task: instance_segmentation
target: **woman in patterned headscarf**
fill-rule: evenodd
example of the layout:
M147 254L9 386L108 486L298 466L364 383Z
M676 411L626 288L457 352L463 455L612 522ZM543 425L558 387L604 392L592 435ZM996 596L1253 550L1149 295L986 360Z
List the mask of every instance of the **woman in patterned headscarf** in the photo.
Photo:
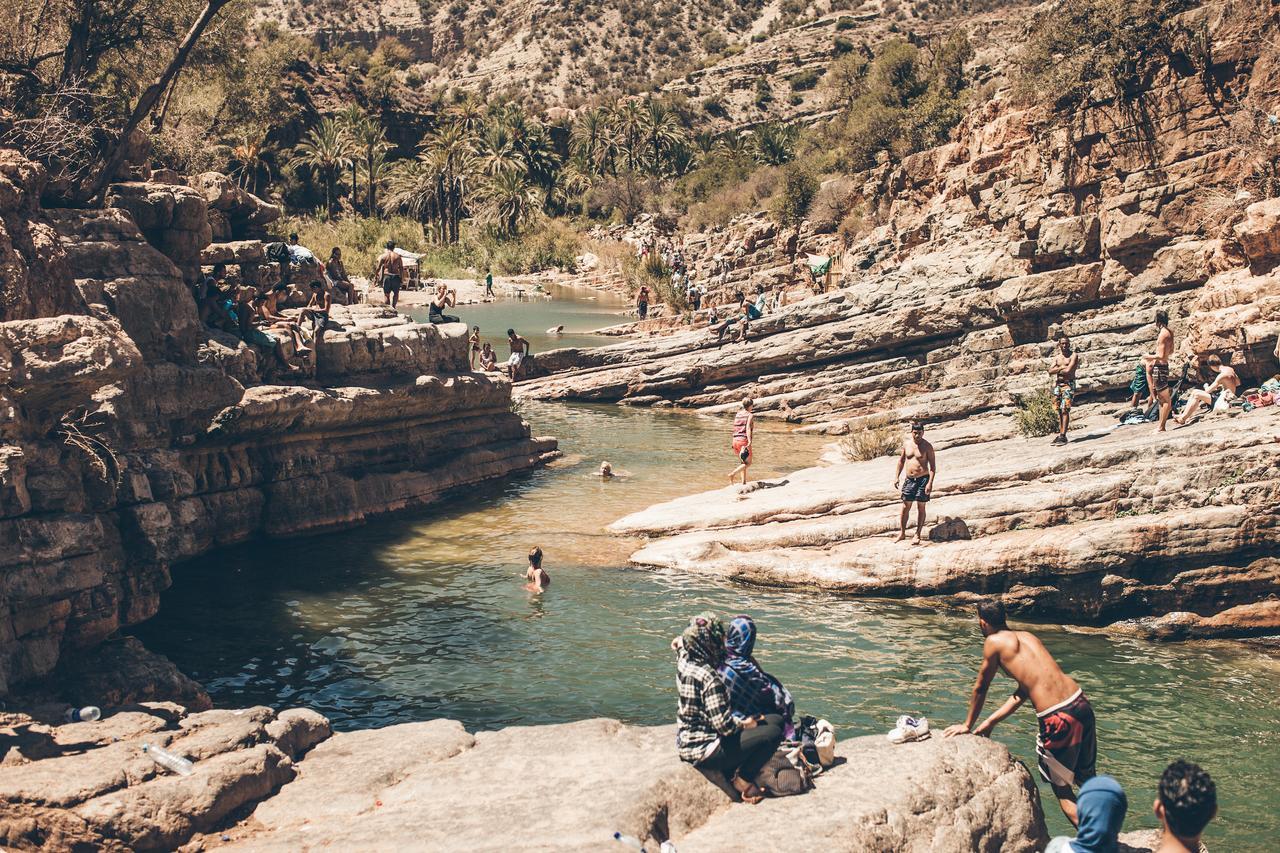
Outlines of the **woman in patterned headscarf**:
M739 720L732 715L724 685L716 670L725 657L725 633L723 625L715 614L707 612L694 617L675 645L678 655L677 664L678 678L677 747L681 759L704 769L721 771L748 804L759 802L763 795L752 781L773 754L782 739L782 717L775 715L760 715Z
M731 620L725 638L725 660L717 667L727 690L732 714L740 719L757 715L777 714L784 719L783 729L786 737L794 737L794 703L790 694L777 679L762 670L753 656L756 633L755 623L749 616L739 615Z

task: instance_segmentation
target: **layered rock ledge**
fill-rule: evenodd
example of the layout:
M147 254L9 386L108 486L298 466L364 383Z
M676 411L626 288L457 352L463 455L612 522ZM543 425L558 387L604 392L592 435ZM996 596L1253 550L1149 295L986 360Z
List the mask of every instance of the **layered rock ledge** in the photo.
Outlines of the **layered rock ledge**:
M956 428L934 435L940 471L929 507L928 541L920 546L895 542L901 505L893 484L894 457L807 469L743 494L733 487L668 501L614 522L612 532L653 537L632 559L632 563L710 573L749 583L819 589L864 596L921 597L959 603L985 593L1000 593L1015 612L1072 624L1108 624L1154 637L1253 636L1280 632L1280 565L1274 545L1280 526L1280 412L1274 407L1232 417L1218 417L1161 435L1149 425L1116 427L1114 418L1097 417L1074 432L1066 447L1015 437L982 442Z
M381 306L336 306L311 362L290 373L264 350L201 323L189 285L201 275L200 256L214 233L237 237L270 221L273 209L211 174L186 184L137 181L115 186L100 210L41 210L39 202L45 174L11 150L0 151L0 407L9 415L0 422L0 695L82 658L119 629L153 616L174 564L214 548L258 537L292 535L356 525L373 516L427 505L462 487L536 466L556 455L555 439L536 437L512 408L509 382L469 372L464 325L426 326ZM250 250L241 254L235 281L263 283L282 273ZM282 354L295 357L288 333L279 334ZM148 699L174 695L160 686Z

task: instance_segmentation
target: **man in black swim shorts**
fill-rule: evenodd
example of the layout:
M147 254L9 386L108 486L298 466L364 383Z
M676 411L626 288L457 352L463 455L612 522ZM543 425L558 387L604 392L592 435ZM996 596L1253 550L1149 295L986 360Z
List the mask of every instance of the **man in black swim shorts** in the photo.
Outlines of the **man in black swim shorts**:
M926 514L925 504L929 501L936 470L936 456L933 446L923 438L924 424L919 421L912 421L910 435L904 442L899 458L893 487L898 490L905 468L906 478L901 487L902 510L900 520L900 533L895 541L903 541L906 537L906 529L913 502L917 508L917 524L913 544L921 544Z

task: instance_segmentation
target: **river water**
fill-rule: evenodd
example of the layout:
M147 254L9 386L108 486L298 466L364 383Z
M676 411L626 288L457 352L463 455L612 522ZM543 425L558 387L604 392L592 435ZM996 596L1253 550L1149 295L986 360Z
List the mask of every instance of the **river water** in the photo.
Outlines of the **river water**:
M146 643L206 686L218 705L308 706L328 715L342 731L448 716L477 729L607 716L638 724L671 723L675 708L674 671L667 644L692 612L752 613L761 631L757 658L791 688L801 712L828 717L844 736L887 732L899 713L925 713L937 729L962 718L982 644L973 618L878 600L849 600L821 594L746 588L700 577L629 568L625 560L637 543L606 534L602 527L626 513L678 495L722 486L733 463L725 422L684 414L606 406L529 404L521 410L538 434L557 435L567 457L559 463L457 496L438 508L340 533L228 549L175 567L159 615L135 631ZM1175 757L1197 760L1217 779L1222 812L1205 839L1216 850L1274 850L1280 834L1280 704L1280 663L1272 654L1235 644L1160 645L1041 625L1041 637L1091 698L1099 718L1099 769L1116 776L1130 794L1128 829L1156 826L1150 810L1159 771ZM822 440L766 427L756 440L760 476L779 476L814 462ZM463 319L503 333L508 325L547 328L558 301L460 308ZM1034 715L1026 708L997 728L997 737L1034 769ZM575 342L598 342L581 332L616 321L617 304L579 299L571 303ZM537 597L522 590L523 556L535 543L544 549L552 586ZM604 483L590 474L604 458L631 476ZM1040 785L1051 831L1066 826L1047 786ZM991 692L991 703L1002 702L1006 680Z

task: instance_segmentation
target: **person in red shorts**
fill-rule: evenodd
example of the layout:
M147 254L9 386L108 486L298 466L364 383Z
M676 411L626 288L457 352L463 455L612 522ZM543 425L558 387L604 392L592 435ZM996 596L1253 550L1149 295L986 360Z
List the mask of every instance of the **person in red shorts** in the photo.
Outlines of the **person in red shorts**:
M996 724L1012 714L1029 698L1036 710L1039 724L1037 751L1041 775L1050 783L1064 813L1073 825L1079 825L1074 788L1095 776L1097 751L1095 717L1091 705L1074 679L1064 673L1040 640L1029 632L1008 629L1003 603L997 599L983 599L977 606L980 628L985 637L983 658L965 722L946 728L944 738L965 734L989 735ZM975 727L992 680L999 669L1019 684L1017 690L986 720Z
M749 466L752 460L752 444L754 428L753 401L750 397L742 401L740 410L736 413L733 426L732 446L735 454L741 462L728 477L732 484L738 475L742 474L742 485L746 486Z

